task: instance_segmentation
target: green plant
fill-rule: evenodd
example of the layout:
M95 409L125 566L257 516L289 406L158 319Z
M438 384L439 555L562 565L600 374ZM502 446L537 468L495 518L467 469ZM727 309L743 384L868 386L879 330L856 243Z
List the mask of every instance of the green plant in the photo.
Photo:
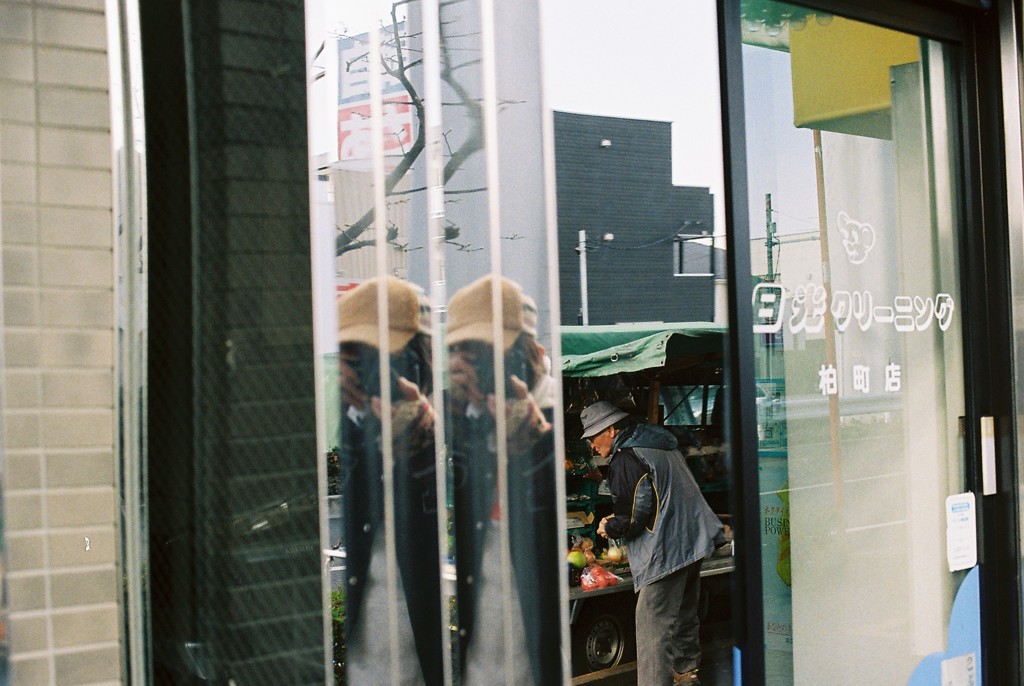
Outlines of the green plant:
M345 655L344 628L346 613L345 595L343 589L333 589L331 593L331 612L332 622L333 656L335 683L339 686L344 686L346 682Z
M341 493L340 480L340 461L339 450L336 445L327 452L327 468L328 490L328 495L338 495Z

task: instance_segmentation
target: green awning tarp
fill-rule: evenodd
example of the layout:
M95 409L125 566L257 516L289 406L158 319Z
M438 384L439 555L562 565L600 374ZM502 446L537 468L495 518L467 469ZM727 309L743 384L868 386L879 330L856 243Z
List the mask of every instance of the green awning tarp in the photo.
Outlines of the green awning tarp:
M726 327L708 323L667 323L663 324L630 324L587 326L562 326L561 331L562 374L569 377L593 377L625 372L633 372L664 366L666 359L691 355L722 352Z

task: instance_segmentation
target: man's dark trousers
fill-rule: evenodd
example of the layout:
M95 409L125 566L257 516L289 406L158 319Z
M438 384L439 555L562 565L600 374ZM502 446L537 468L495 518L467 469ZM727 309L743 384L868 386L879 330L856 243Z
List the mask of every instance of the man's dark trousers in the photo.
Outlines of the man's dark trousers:
M698 610L700 594L700 572L702 560L697 561L639 590L636 613L637 665L638 684L645 686L673 686L673 672L684 673L699 667L701 657Z

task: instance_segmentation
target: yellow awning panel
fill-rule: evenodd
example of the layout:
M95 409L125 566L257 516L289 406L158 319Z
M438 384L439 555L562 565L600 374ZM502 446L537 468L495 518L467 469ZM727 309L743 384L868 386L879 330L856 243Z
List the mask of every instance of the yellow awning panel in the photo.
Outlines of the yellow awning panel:
M831 22L824 26L815 21L808 21L803 29L790 31L790 44L794 106L794 123L797 127L818 129L881 138L891 138L891 106L890 67L920 61L920 42L915 36L835 16Z

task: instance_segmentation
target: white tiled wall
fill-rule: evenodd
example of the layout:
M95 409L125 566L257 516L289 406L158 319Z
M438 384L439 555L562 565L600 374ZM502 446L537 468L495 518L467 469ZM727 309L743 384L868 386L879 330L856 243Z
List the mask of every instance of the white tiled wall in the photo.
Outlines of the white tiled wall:
M15 685L121 683L120 615L114 477L113 285L110 115L104 0L0 0L0 229L3 283L3 425L2 467L13 675Z

